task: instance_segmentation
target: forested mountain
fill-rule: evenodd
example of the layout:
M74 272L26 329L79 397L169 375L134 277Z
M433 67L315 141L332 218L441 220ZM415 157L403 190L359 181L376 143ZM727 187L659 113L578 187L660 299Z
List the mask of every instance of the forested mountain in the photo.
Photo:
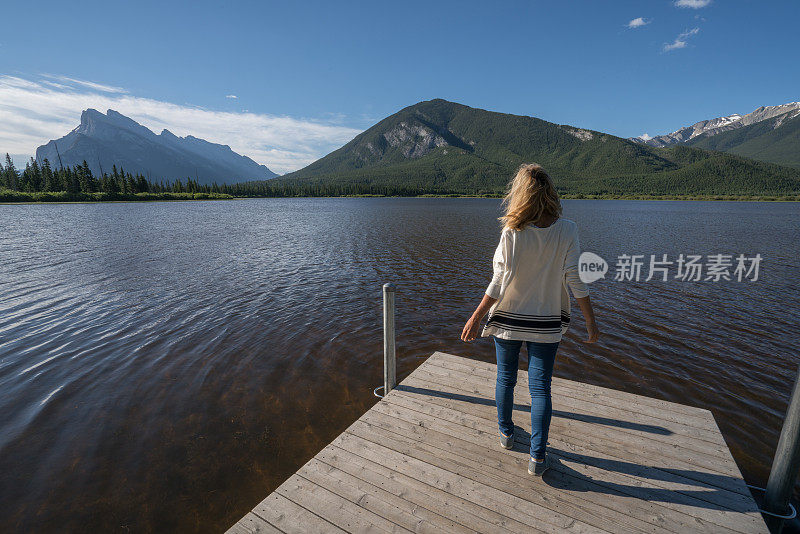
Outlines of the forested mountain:
M775 106L763 106L745 115L734 114L727 116L704 120L682 128L669 134L660 135L653 137L641 136L630 139L634 141L656 147L662 147L682 143L687 143L699 136L709 137L725 132L745 127L768 120L776 119L770 123L775 129L784 121L800 115L800 102L793 102Z
M147 128L113 110L108 110L106 115L92 108L82 112L80 125L67 135L39 147L36 152L36 160L41 163L47 158L54 168L82 165L85 161L94 175L98 176L116 166L134 174L140 174L150 179L171 181L190 177L201 184L227 184L256 179L267 179L277 176L265 166L232 151L229 146L212 143L192 136L179 137L166 130L157 135Z
M800 171L728 154L679 145L666 148L653 147L599 132L546 122L537 118L492 112L438 99L410 106L376 124L339 149L302 169L278 179L278 183L369 188L398 188L430 192L499 193L521 162L539 162L554 177L560 190L568 194L796 194L800 189Z
M762 161L800 168L800 101L781 105L761 107L746 115L734 115L701 121L668 134L654 137L642 137L632 138L633 141L656 147L661 147L679 144L732 153Z
M776 128L775 123L779 119L767 120L734 130L724 132L714 135L701 135L688 142L689 145L706 149L723 151L763 161L771 162L793 167L800 168L800 115L782 121Z

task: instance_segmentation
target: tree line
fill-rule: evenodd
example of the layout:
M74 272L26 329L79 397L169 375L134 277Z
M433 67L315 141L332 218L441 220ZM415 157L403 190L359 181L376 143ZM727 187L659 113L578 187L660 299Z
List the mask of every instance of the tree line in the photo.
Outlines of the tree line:
M46 192L64 192L73 194L84 193L105 193L126 195L140 193L209 193L216 192L217 185L203 185L189 177L185 183L178 179L172 182L152 181L139 173L133 174L113 165L110 173L103 172L101 176L95 176L85 160L80 166L53 168L47 158L40 163L32 157L21 172L16 168L9 154L5 154L5 164L0 163L0 189L27 193Z
M397 170L379 168L349 175L330 175L309 180L282 178L226 184L201 184L196 180L152 181L139 173L133 174L113 165L110 172L95 176L86 161L79 165L54 169L46 158L40 163L32 158L20 172L7 153L4 163L0 162L0 202L39 201L214 199L238 197L319 197L364 196L466 196L498 197L503 195L505 183L473 168L468 180L460 174L454 176L442 169L431 178L431 169L412 168ZM562 179L556 183L561 196L579 198L699 198L703 197L748 199L752 198L797 200L797 180L792 169L780 168L781 173L754 172L737 174L730 166L715 172L701 165L660 174L655 181L652 175L617 176L612 179L602 178ZM439 173L454 179L436 179ZM755 161L756 165L776 167ZM731 180L732 173L739 179ZM705 166L715 163L706 161Z
M151 199L155 195L178 194L188 193L240 197L317 197L340 196L416 196L434 193L438 195L461 195L466 191L425 187L422 183L412 183L407 185L367 182L316 181L303 183L277 179L262 181L250 181L233 184L201 184L196 180L152 181L139 173L133 174L113 165L110 173L105 172L98 176L94 174L86 161L79 165L54 168L46 158L40 163L32 157L21 172L16 168L9 154L5 154L5 164L0 162L0 191L5 190L22 193L23 195L0 195L0 200L40 200L41 198L24 194L45 193L61 193L50 200L68 199L101 200L123 197L133 199L134 195L151 194L140 198Z

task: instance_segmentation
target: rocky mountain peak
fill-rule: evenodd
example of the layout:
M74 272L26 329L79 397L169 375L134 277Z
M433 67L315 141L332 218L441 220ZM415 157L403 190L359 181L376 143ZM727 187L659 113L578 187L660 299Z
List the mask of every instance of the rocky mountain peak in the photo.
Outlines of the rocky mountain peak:
M241 181L272 178L277 175L265 166L232 151L229 146L213 143L191 136L180 138L165 128L159 136L132 119L110 108L105 114L91 108L82 111L80 125L63 137L38 148L36 152L37 160L61 161L66 166L80 164L85 160L95 174L116 165L134 173L140 173L154 179L174 180L193 176L202 183L233 183Z
M710 136L778 117L774 127L776 128L781 125L784 120L800 115L800 103L794 102L775 106L762 106L750 113L743 116L736 113L726 116L701 121L668 134L653 137L645 135L633 138L630 140L656 147L662 147L687 142L701 135Z
M435 149L449 144L443 137L429 127L421 124L413 124L403 121L384 133L383 136L391 147L399 147L404 157L413 159L422 157Z

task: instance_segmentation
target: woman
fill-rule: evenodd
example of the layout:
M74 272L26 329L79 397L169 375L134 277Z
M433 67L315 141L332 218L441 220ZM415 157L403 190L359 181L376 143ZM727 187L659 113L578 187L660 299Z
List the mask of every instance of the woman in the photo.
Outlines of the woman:
M492 336L495 342L497 362L496 400L501 446L511 450L514 440L514 427L512 420L514 388L516 384L519 354L523 341L527 344L529 363L528 375L531 398L531 440L528 472L539 477L549 468L546 447L552 411L550 388L556 351L570 321L570 304L567 285L579 304L586 321L589 343L595 343L599 335L587 288L578 275L579 242L576 223L560 218L562 210L558 195L550 178L538 164L527 164L520 167L503 202L506 214L499 219L504 223L499 244L493 257L494 275L481 302L464 327L461 339L468 342L475 339L481 321L488 311L489 319L480 336Z

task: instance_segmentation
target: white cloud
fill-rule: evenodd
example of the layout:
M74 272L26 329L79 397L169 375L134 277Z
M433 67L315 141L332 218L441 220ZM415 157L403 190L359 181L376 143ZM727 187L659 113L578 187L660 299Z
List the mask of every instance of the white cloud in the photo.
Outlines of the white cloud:
M234 151L247 156L281 174L301 168L352 139L360 130L327 121L245 112L230 112L218 111L133 96L123 89L64 77L46 76L57 83L45 80L32 80L0 74L0 151L18 155L33 155L37 147L62 136L78 126L82 110L93 108L103 111L113 109L133 119L158 133L165 128L180 136L192 135L212 142L230 145Z
M57 76L45 74L44 77L60 81L69 84L68 86L61 84L45 81L45 83L58 88L67 88L70 86L81 86L93 90L106 93L128 93L128 91L122 88L73 78L64 76Z
M711 0L677 0L673 3L676 7L698 9L703 8L711 4Z
M672 43L665 43L663 47L663 51L665 52L686 47L688 38L695 35L699 32L699 28L693 28L693 29L685 31L678 35Z
M647 141L651 139L653 137L646 133L641 134L643 135L638 136L638 139L640 139L643 141Z
M642 17L637 17L639 18L632 19L627 25L628 28L637 28L642 27L650 23L653 20L649 20Z
M227 99L238 99L238 96L233 94L229 94L224 97Z

